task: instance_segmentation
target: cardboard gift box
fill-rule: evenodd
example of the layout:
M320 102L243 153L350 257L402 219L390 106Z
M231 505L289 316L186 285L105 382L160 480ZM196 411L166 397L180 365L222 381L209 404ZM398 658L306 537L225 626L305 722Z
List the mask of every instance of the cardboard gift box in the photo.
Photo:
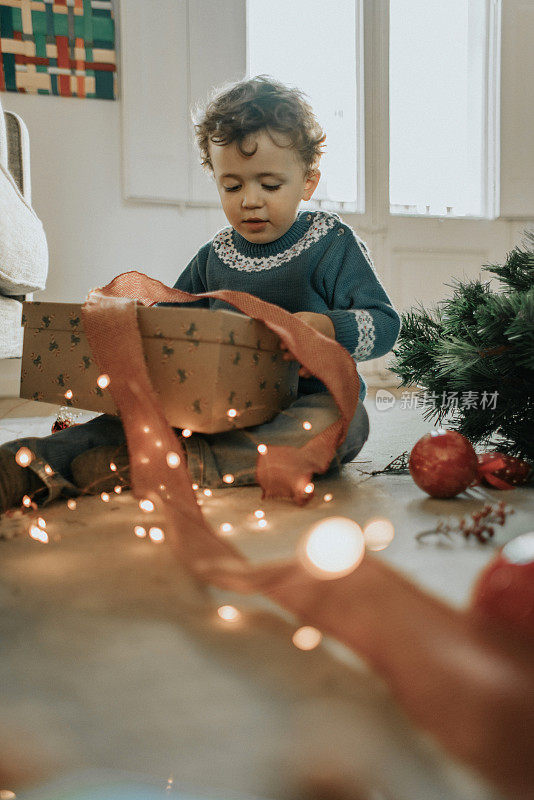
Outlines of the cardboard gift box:
M138 305L138 318L148 372L169 423L174 427L205 433L212 433L259 424L269 420L297 397L299 364L294 361L285 361L279 346L279 338L262 323L237 312L180 306L146 307ZM96 384L100 373L94 361L83 329L80 303L24 302L22 321L24 333L20 397L111 414L119 414L109 390Z

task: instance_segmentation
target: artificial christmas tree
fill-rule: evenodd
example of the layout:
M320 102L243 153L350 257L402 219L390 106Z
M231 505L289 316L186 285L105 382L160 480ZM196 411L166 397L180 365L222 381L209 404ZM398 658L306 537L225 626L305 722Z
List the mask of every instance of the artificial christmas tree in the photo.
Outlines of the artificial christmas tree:
M421 306L402 315L402 329L395 349L392 370L406 386L416 385L419 390L418 396L426 419L435 418L440 426L446 418L447 427L457 431L485 450L492 448L534 464L534 232L526 232L524 242L508 254L505 264L482 267L500 279L502 285L496 291L481 279L465 282L453 281L453 297L440 302L436 308L427 311Z

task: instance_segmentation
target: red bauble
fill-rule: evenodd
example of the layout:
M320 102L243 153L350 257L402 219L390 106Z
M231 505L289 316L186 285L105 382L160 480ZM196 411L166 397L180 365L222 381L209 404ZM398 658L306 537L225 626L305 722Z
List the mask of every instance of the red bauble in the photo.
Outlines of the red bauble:
M508 543L482 573L479 577L473 591L472 608L482 615L502 623L509 628L514 628L534 638L534 531L517 537Z
M486 484L495 488L500 488L504 489L514 486L523 484L527 482L532 472L532 465L524 461L506 454L495 452L488 452L490 453L478 454L478 460L480 468L480 477Z
M469 440L457 432L444 430L440 428L430 432L424 436L416 443L411 452L409 462L410 473L415 483L424 491L433 497L440 498L449 498L457 495L473 483L477 476L478 465L477 456Z

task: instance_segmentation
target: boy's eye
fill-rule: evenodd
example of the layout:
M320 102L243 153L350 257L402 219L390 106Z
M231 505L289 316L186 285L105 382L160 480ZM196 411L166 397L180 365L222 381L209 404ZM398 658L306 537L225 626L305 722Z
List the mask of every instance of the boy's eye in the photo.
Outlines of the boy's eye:
M277 185L270 185L262 184L263 188L268 190L270 191L274 191L280 188L281 184ZM223 187L226 192L234 192L241 188L239 184L235 186L231 187Z

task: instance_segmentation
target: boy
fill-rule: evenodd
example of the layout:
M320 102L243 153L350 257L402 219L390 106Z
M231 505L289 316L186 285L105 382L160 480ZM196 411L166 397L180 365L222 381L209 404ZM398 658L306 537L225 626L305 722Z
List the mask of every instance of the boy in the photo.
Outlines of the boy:
M174 287L194 294L221 289L246 291L298 315L303 321L343 345L357 362L386 354L394 345L400 329L400 319L378 279L366 249L353 231L335 214L324 212L299 212L300 200L310 200L320 179L318 164L326 138L303 94L263 75L239 82L215 95L194 126L204 168L213 176L229 225L200 249L179 277ZM108 490L117 484L117 471L110 472L111 460L128 482L128 457L120 418L102 415L85 424L63 430L42 439L19 439L0 447L0 511L20 502L23 495L41 488L46 503L61 494ZM337 419L339 411L323 383L301 366L297 400L267 424L216 434L198 434L182 439L192 480L201 486L224 487L223 475L232 474L232 485L254 484L258 444L300 446ZM338 449L332 468L353 459L368 438L369 422L363 403L366 387L361 378L359 402L344 442ZM29 469L16 465L14 454L24 445L35 454ZM217 299L204 298L187 305L236 309ZM311 433L302 426L306 421L311 423Z

